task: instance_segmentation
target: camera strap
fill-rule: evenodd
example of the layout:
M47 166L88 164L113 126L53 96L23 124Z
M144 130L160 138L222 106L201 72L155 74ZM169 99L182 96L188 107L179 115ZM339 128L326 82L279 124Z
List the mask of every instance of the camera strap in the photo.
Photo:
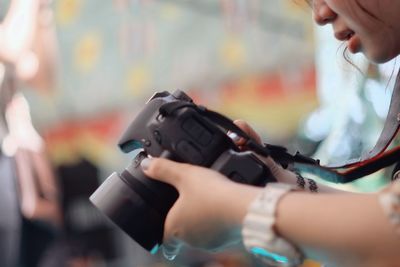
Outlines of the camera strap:
M397 76L393 90L388 113L383 128L376 144L372 150L358 158L350 160L341 164L337 164L325 166L321 173L320 177L326 180L337 183L347 183L375 172L381 169L389 166L399 161L400 159L400 146L389 149L388 148L398 133L400 128L400 71ZM310 172L318 175L320 170L302 163L294 163L296 169ZM341 176L329 175L328 173L322 172L326 169Z
M372 150L358 158L349 160L344 163L324 166L311 166L310 164L304 163L294 162L294 167L296 170L314 174L325 180L336 183L347 183L373 173L381 169L400 161L400 146L389 149L388 148L398 133L400 128L400 71L397 76L393 90L388 113L385 123L378 140Z
M203 106L197 105L192 102L187 102L177 101L166 103L160 107L160 113L165 116L170 116L177 110L183 108L192 108L205 117L226 131L231 131L246 140L245 146L250 150L262 156L266 157L270 156L277 162L285 168L289 167L295 171L307 173L315 175L327 181L335 183L347 183L363 177L395 163L400 160L400 146L387 150L387 149L399 131L400 125L400 72L397 76L386 121L382 131L376 144L372 150L359 158L350 160L341 164L321 166L320 161L301 154L297 152L293 155L289 153L285 147L268 144L261 145L249 136L228 118L219 113L208 109Z

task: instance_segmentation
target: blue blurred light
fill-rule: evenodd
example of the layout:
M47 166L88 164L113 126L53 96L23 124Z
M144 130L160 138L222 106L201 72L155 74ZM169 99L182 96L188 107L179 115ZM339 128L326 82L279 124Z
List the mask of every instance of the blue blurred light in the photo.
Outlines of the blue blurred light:
M276 254L269 252L262 248L258 247L254 247L251 249L251 253L252 253L255 255L261 256L273 259L274 261L282 263L288 263L288 259L286 257Z
M153 255L157 253L159 249L159 244L157 244L151 249L150 254Z
M126 153L128 153L134 150L138 149L143 148L143 144L139 141L135 140L131 140L127 142L120 145L121 150Z

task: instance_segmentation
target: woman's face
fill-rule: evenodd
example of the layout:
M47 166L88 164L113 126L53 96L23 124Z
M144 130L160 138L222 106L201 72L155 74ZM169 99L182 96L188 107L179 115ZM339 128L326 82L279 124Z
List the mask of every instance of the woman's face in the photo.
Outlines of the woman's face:
M400 52L400 0L312 0L314 20L320 25L331 24L336 38L347 43L348 50L352 53L362 52L372 61L378 63L383 63L397 56Z

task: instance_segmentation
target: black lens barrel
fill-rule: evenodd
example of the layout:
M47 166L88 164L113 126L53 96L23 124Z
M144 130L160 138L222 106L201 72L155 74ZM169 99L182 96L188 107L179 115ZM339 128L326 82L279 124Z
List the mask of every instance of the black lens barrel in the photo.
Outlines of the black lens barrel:
M165 219L168 212L179 195L174 188L168 185L146 177L140 167L140 162L143 158L143 155L138 155L132 163L120 174L115 172L106 179L90 198L91 202L118 226L122 229L139 244L148 251L152 251L162 243Z

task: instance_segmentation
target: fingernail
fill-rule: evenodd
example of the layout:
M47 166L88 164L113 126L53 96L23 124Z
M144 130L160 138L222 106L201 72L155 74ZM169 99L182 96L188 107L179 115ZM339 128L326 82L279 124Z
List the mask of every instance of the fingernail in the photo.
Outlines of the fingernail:
M229 132L228 135L234 142L238 142L240 139L240 138L237 134L233 132Z
M140 164L142 169L142 170L146 171L149 167L151 162L151 159L150 158L146 158L142 160Z

